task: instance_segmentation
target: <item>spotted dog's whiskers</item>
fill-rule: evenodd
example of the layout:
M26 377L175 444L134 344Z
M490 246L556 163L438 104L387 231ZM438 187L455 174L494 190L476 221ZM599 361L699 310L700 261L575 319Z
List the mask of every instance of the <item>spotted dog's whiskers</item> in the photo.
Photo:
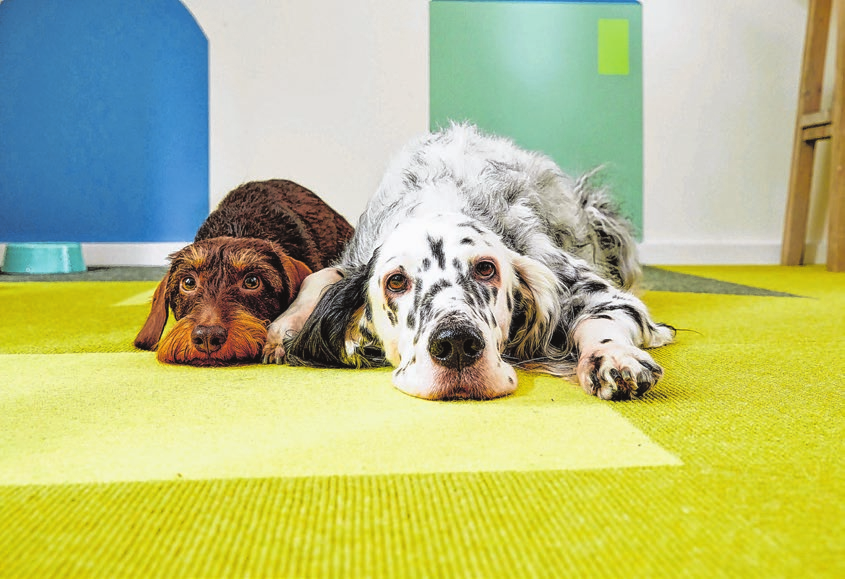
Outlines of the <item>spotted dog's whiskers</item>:
M644 304L628 290L636 286L641 271L630 229L603 188L595 186L595 171L577 179L567 176L549 157L520 149L508 140L483 134L470 125L454 125L409 144L390 165L376 194L371 199L329 283L314 290L302 331L285 342L289 361L294 364L356 366L379 365L384 359L394 366L393 384L410 395L436 399L468 397L491 398L512 393L517 386L514 367L570 377L575 375L586 392L605 398L618 399L641 395L659 379L658 367L643 349L671 342L674 330L652 321Z

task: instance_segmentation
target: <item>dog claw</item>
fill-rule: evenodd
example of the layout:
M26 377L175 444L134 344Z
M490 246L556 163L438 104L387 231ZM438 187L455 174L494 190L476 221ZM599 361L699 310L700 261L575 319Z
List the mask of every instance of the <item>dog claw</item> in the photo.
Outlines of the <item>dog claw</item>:
M265 344L263 352L262 361L265 364L275 364L280 365L284 364L285 354L285 350L281 344L268 344Z
M577 373L582 386L586 392L606 400L626 400L645 394L663 375L662 369L644 352L633 346L621 346L615 345L596 350L582 356L578 366Z

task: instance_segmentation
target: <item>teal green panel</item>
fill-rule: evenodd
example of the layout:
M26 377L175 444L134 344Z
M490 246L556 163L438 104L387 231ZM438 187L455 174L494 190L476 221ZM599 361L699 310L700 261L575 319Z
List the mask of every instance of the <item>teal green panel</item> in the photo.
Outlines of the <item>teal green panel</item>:
M642 226L643 155L642 150L642 38L641 7L637 4L596 3L496 2L449 2L430 2L430 122L432 130L447 124L450 120L474 122L485 130L513 138L521 146L549 154L565 171L576 174L604 165L603 178L638 231ZM627 47L622 47L618 29L602 39L606 57L619 71L621 52L627 48L628 74L599 74L599 20L626 20L628 29Z

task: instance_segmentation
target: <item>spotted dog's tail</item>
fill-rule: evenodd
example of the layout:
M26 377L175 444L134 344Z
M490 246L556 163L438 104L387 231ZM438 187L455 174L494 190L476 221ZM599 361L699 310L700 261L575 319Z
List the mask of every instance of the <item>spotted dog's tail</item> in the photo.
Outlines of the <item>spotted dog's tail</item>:
M607 278L613 280L621 289L630 290L636 287L642 274L638 260L632 225L621 213L618 205L605 188L597 184L600 167L576 179L574 193L579 207L583 210L588 227L591 245L594 249L593 263Z

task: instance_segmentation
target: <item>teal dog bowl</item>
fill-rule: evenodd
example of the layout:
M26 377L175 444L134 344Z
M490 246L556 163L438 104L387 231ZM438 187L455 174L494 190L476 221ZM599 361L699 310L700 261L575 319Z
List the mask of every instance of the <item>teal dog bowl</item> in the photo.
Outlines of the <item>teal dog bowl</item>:
M86 271L80 243L50 243L10 243L6 245L5 257L2 268L4 273L29 274L47 274L81 272Z

